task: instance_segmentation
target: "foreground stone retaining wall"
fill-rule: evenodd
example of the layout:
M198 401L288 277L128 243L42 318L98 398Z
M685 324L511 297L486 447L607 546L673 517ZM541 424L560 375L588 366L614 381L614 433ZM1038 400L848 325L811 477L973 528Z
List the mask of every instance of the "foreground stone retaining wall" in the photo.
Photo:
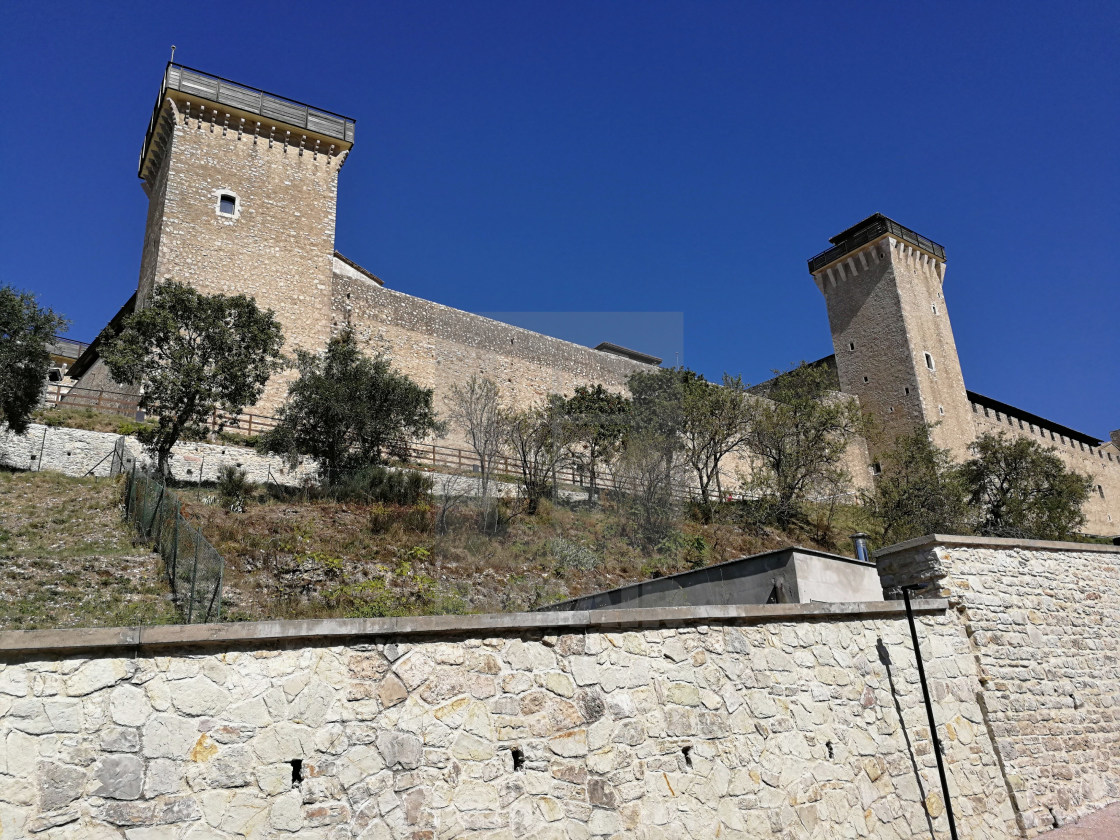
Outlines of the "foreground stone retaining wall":
M1109 546L934 536L879 551L878 560L884 586L917 585L934 594L950 598L958 605L980 669L984 704L1023 829L1029 837L1120 799L1120 547Z
M365 838L754 838L949 837L907 625L898 604L708 607L518 615L334 621L0 634L0 739L0 837L83 838ZM1017 837L1006 787L977 702L979 687L968 639L943 600L921 604L918 619L961 837Z

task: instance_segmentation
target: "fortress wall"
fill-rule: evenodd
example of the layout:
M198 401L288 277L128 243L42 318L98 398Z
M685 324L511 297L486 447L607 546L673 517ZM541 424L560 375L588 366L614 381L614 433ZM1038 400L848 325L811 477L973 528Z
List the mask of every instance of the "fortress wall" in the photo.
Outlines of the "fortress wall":
M326 838L534 837L543 840L600 837L832 838L950 836L906 621L898 603L707 608L304 622L0 634L0 740L0 837L100 840L228 836ZM950 790L962 837L1017 837L1006 785L985 727L974 660L959 619L936 599L919 606L917 620L943 735Z
M368 353L387 355L396 367L423 386L435 389L437 412L446 417L448 392L453 385L464 383L471 375L488 376L497 382L507 403L520 409L541 404L549 393L571 394L576 386L600 384L611 391L627 394L626 381L633 372L656 370L651 366L513 326L385 288L348 270L341 270L336 266L333 283L333 327L336 331L348 326ZM851 491L870 488L869 458L865 441L856 438L849 449L844 463L853 478ZM726 490L738 490L738 474L751 472L749 458L737 454L726 459L722 473ZM452 427L439 443L467 449L468 445L461 430Z
M1084 509L1086 516L1085 532L1104 535L1120 535L1120 449L1110 441L1097 448L1071 439L1053 429L1039 426L1031 421L1007 414L977 403L971 403L972 417L976 434L1004 432L1013 437L1025 437L1053 449L1069 469L1093 476L1093 489Z
M937 536L915 540L876 553L884 587L919 585L957 605L979 667L985 711L1023 826L1031 836L1120 799L1120 547L1059 543Z
M373 281L336 271L333 278L332 325L336 331L348 326L366 352L385 355L400 370L422 386L435 389L435 407L442 416L447 414L447 396L452 385L463 385L473 374L495 379L508 404L522 409L542 403L549 393L571 394L576 386L599 384L617 393L626 393L626 381L631 373L655 367L564 341L378 286ZM452 429L442 442L463 448L467 445L460 430Z

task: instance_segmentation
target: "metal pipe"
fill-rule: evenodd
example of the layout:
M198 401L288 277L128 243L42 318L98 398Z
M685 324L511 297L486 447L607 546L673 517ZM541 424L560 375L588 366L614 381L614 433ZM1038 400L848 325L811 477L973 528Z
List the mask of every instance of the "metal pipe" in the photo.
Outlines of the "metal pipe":
M919 676L936 761L952 840L958 840L954 814L949 793L940 740L937 730L930 697L910 599L909 588L903 586L902 590Z

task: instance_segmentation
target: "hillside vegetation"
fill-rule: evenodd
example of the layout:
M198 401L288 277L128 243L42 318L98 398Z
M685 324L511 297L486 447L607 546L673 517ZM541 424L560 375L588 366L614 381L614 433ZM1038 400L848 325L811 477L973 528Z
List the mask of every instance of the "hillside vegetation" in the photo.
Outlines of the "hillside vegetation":
M836 550L839 531L818 532L814 529L743 528L732 509L708 524L688 519L651 550L635 545L610 500L599 507L542 501L536 515L510 515L494 533L485 533L472 506L458 511L439 529L439 498L410 505L251 497L229 506L204 491L200 499L185 499L184 514L196 522L226 560L224 614L229 620L518 611L528 610L568 598L794 544ZM860 515L858 509L844 509L835 521Z
M50 472L36 473L0 471L0 630L172 623L180 618L169 598L154 554L133 544L131 532L121 519L121 484L117 479L73 478Z

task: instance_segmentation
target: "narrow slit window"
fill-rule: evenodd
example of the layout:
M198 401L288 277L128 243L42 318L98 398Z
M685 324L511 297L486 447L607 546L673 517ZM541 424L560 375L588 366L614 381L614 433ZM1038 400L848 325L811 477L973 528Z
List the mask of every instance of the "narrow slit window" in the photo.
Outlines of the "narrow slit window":
M849 350L850 352L855 350L855 346L854 342L849 342Z
M927 352L924 354L925 360L926 365L929 370L934 371L935 367L934 360L931 354Z

